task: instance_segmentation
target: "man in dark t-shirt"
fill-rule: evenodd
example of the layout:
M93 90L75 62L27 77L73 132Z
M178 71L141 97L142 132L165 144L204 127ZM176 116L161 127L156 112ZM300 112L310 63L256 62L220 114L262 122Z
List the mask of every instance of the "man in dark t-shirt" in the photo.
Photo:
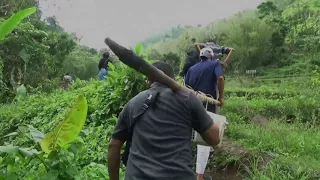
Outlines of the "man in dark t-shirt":
M140 110L143 104L153 90L161 93L156 101L156 107L148 109L135 124L132 139L132 143L126 168L125 180L150 180L148 179L160 180L164 179L169 180L196 180L196 176L192 168L192 146L191 148L192 129L196 130L209 145L214 146L219 143L219 129L217 125L213 124L213 120L210 118L199 99L190 91L182 90L174 93L172 90L158 83L148 80L149 89L140 93L128 102L120 114L112 136L108 151L108 167L111 180L119 180L120 155L120 151L123 144L128 138L128 131L129 125L133 120L133 114ZM161 62L157 62L152 65L166 73L165 74L174 79L174 74L172 68L168 64Z
M184 64L182 70L179 75L182 77L184 77L190 68L191 67L200 61L199 55L196 48L194 44L195 44L196 40L194 37L191 41L192 44L188 50L186 59Z
M105 79L105 78L108 74L108 65L109 61L111 63L113 63L113 59L110 56L109 52L107 52L103 53L103 55L102 59L100 59L98 66L99 72L98 76L99 80L101 80Z

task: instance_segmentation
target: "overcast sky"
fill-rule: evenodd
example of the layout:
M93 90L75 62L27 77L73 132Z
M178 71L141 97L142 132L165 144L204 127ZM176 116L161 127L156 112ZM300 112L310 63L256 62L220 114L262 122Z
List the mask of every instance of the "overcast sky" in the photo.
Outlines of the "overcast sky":
M223 18L229 17L238 12L247 9L252 9L258 6L264 0L40 0L40 5L44 16L56 16L59 23L66 31L75 32L78 36L82 36L81 44L100 49L106 47L104 43L104 38L108 36L122 45L131 46L140 41L152 35L163 31L171 27L179 25L190 25L205 24Z

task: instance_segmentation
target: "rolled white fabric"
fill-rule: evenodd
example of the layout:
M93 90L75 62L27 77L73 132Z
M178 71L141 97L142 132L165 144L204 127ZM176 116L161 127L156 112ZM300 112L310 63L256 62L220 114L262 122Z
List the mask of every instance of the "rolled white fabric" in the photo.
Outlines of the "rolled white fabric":
M224 131L228 123L225 116L223 116L207 111L208 114L214 122L215 125L216 123L219 127L219 131L220 143L216 146L220 147L221 146L224 134ZM208 145L197 132L193 130L192 141L196 143L196 144L205 145L209 146Z
M210 146L197 145L197 156L196 169L196 173L199 174L204 174L209 156L211 148Z

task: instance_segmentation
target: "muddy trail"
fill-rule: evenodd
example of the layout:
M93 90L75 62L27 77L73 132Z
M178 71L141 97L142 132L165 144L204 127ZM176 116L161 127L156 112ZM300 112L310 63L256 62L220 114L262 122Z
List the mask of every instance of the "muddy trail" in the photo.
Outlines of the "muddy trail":
M206 179L210 180L210 176L214 180L240 180L247 175L247 172L251 169L253 161L259 160L258 163L259 170L263 171L263 169L267 163L273 159L270 155L264 154L259 153L259 154L246 151L240 146L233 143L228 139L226 137L222 143L221 147L215 149L215 151L211 155L207 166L206 175L205 173Z

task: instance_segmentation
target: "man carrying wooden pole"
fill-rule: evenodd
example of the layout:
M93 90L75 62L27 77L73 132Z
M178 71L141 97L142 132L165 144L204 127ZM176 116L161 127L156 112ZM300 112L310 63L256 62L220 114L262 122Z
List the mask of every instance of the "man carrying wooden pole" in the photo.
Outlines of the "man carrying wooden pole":
M164 87L170 88L170 91L166 90L167 94L171 94L170 101L163 101L164 93L160 93L158 100L158 108L149 107L149 113L166 110L166 112L159 113L175 119L161 118L158 116L149 116L147 111L146 116L141 116L142 123L137 122L134 133L138 133L132 136L132 148L139 146L144 147L138 151L136 149L130 150L130 154L144 153L145 157L153 161L143 160L139 167L136 161L132 161L133 156L129 155L125 179L135 179L130 172L138 176L138 179L150 179L145 175L150 175L154 179L180 179L176 176L182 176L180 180L195 179L194 174L191 169L190 165L191 161L191 128L188 126L196 126L195 130L200 132L201 136L206 142L212 146L219 144L220 140L220 128L217 124L213 124L213 120L205 110L197 98L192 98L192 91L201 101L213 104L220 104L220 102L214 99L198 93L183 86L176 82L165 69L160 70L161 68L150 65L140 57L136 56L133 52L121 46L107 37L105 41L110 48L119 58L122 62L139 72L147 76L148 81L157 83ZM115 180L119 180L120 152L123 141L113 139L109 145L108 163L110 179ZM163 102L167 103L166 107L183 107L184 112L190 111L190 108L186 108L188 103L191 106L197 105L197 109L192 109L191 114L197 113L191 117L189 113L172 112L167 108L160 107ZM159 124L159 120L163 120L168 123L162 129L157 125L152 128L146 122ZM153 136L139 136L144 138L145 142L135 140L138 136L137 134L145 132L149 131ZM179 95L188 102L179 101L179 106L172 105L173 99L178 98ZM168 144L166 140L162 141L152 141L149 137L154 137L165 138L172 143L172 146ZM151 151L145 151L145 147L147 143L153 143L153 147L158 147ZM185 121L180 125L176 126L168 125L178 121ZM132 164L140 171L133 172ZM121 120L119 120L116 127L121 127ZM178 133L181 131L186 131L189 135ZM195 123L186 123L188 119L192 120ZM138 130L143 126L148 127L144 130ZM182 167L180 172L177 171L177 167ZM187 153L187 156L181 155L181 152ZM188 149L181 151L181 146ZM184 95L185 93L189 94L190 98ZM163 163L168 164L163 166L158 163ZM199 124L203 126L199 130ZM155 154L158 157L155 161ZM158 177L153 174L158 173ZM173 137L176 139L173 143ZM139 107L134 103L135 107ZM147 118L145 122L143 118ZM168 131L171 127L172 131ZM162 145L165 141L166 145ZM150 168L152 166L157 169ZM166 156L161 156L162 153ZM182 160L186 162L181 163ZM130 114L128 117L132 117ZM124 125L127 126L126 122ZM170 161L167 160L169 157Z
M214 99L218 99L221 103L220 106L222 106L224 102L224 80L223 71L221 63L217 60L213 60L215 56L211 48L206 47L200 50L200 55L201 61L189 69L186 76L185 80L185 84L189 86L196 91L200 91L203 93L211 95ZM197 178L199 180L203 180L204 176L204 173L207 163L210 152L210 146L197 145L197 162L196 166ZM216 105L204 103L204 105L208 111L213 113L217 113L217 109ZM218 91L219 96L216 95Z

